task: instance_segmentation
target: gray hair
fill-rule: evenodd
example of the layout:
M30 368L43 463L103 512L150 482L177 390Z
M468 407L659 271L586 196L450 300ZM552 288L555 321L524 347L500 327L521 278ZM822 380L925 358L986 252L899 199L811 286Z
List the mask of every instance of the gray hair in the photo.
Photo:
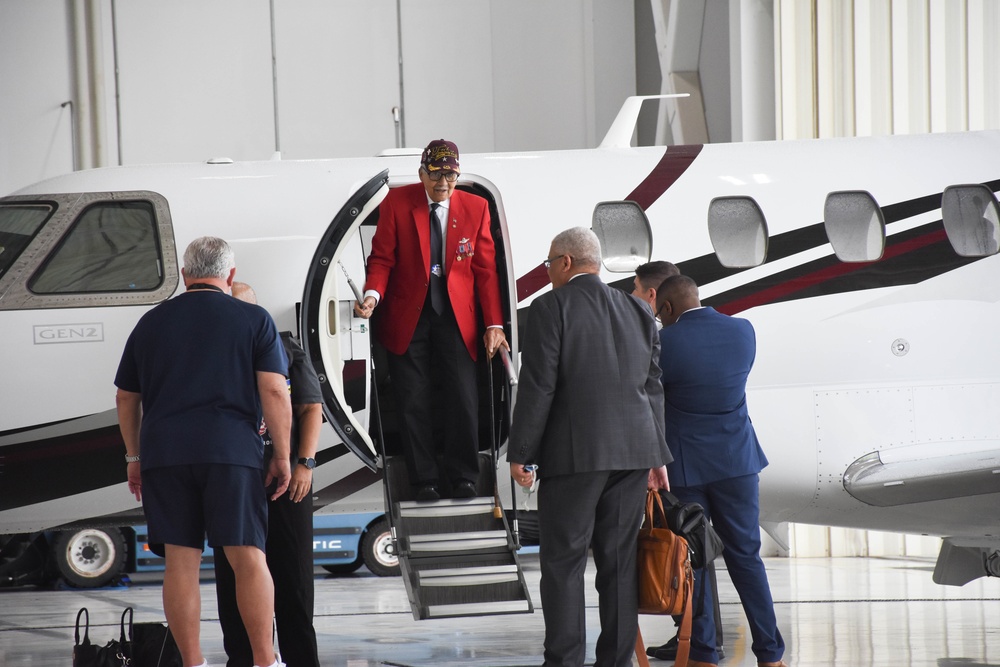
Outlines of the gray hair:
M186 277L195 279L202 278L228 278L230 270L235 266L235 258L233 250L225 240L215 237L205 236L196 239L189 244L184 253L184 268Z
M552 241L552 247L555 252L571 256L577 265L584 267L590 267L599 268L601 264L601 251L600 242L596 234L590 229L583 227L573 227L557 234Z

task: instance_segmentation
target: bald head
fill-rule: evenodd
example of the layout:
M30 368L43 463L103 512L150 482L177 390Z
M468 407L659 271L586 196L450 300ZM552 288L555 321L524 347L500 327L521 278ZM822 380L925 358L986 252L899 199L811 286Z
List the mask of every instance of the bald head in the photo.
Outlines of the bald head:
M232 296L242 301L253 304L257 304L257 299L255 291L249 284L242 282L234 282L232 286Z
M697 284L692 278L682 275L676 275L665 279L660 285L656 292L656 312L664 326L673 324L685 311L701 306Z

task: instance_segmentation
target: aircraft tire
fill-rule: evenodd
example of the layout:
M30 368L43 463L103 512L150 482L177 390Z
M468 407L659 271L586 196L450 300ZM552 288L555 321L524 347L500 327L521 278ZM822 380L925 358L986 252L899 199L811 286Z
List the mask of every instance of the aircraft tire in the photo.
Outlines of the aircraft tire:
M360 557L350 563L345 563L320 566L329 573L334 575L349 574L354 572L361 567L364 561Z
M392 544L391 531L387 519L381 518L370 525L362 537L361 544L362 559L369 570L374 574L381 577L394 576L400 576L400 568L397 556L391 552Z
M117 528L102 529L94 528L83 528L75 530L62 531L57 534L53 544L52 552L56 568L67 584L80 588L95 588L107 585L122 574L126 558L125 539Z

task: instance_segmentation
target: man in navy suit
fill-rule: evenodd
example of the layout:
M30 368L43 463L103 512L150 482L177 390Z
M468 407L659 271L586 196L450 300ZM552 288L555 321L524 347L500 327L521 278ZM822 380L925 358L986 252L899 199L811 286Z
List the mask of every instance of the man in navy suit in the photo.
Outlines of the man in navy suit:
M753 651L761 667L783 667L784 642L777 627L772 597L760 552L758 473L768 464L748 415L745 387L756 354L755 332L749 321L724 315L700 305L697 285L690 277L680 275L667 278L657 290L657 313L662 323L660 364L665 406L665 436L674 460L667 466L674 494L682 501L700 503L725 546L723 557L750 624ZM709 598L693 619L690 667L717 666L715 618ZM695 597L701 596L703 569L696 572Z
M531 484L532 474L524 465L538 465L541 595L545 626L544 667L583 667L586 652L584 575L590 546L596 567L601 631L596 644L596 667L631 667L638 626L637 538L647 486L669 488L665 464L671 459L663 437L663 400L657 364L659 338L649 305L600 280L600 243L593 231L578 226L556 235L544 262L554 289L533 301L526 324L517 399L512 418L508 453L513 479L523 486Z

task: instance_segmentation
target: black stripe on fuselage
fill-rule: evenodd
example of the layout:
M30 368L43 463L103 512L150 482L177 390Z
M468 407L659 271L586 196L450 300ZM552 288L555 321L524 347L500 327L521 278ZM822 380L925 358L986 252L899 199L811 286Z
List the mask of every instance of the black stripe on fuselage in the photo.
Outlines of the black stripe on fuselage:
M97 490L109 486L126 482L127 467L123 459L125 448L117 424L96 428L91 428L57 436L49 436L0 447L0 511L15 509ZM350 453L343 443L319 451L316 457L319 465ZM41 431L53 424L17 429L0 433L0 441L5 436ZM355 489L352 481L339 481L328 487L327 493L336 493L346 484L347 491L341 494L346 496ZM64 420L56 423L65 424L75 420ZM123 505L129 496L123 495Z
M117 424L38 440L0 446L0 511L36 504L94 490L126 481L126 465L123 459L125 449ZM18 429L16 433L22 434L33 429ZM7 431L0 434L0 438L15 432Z
M887 236L883 258L874 262L844 263L832 255L806 262L776 274L765 276L703 300L703 305L714 307L722 312L733 314L761 305L876 288L915 284L977 261L983 257L963 257L956 254L945 234L941 220L937 219L906 231ZM823 245L829 241L822 223L816 223L770 237L765 265ZM747 270L723 267L713 253L676 263L680 271L703 286ZM888 233L891 224L940 209L942 194L938 193L882 207ZM632 276L610 283L628 292L632 292L633 280ZM1000 191L1000 179L982 184L995 192Z

